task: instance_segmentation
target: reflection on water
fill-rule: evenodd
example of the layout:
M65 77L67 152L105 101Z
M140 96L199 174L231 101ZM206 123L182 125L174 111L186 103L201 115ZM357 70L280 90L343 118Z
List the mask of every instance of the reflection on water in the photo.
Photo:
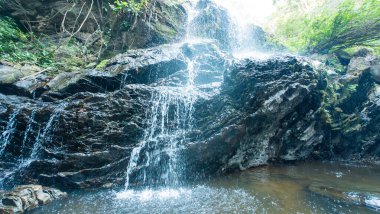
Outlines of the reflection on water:
M136 191L131 190L125 191L111 191L107 190L97 191L77 192L71 193L69 198L35 210L33 213L373 213L380 212L380 166L373 166L339 163L299 163L294 165L276 166L268 166L254 169L181 188L175 189L151 189Z

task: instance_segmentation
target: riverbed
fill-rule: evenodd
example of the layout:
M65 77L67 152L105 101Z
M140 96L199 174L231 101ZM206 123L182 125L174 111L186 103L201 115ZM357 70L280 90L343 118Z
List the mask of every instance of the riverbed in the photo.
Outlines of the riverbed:
M173 213L375 213L380 212L380 165L369 165L345 162L312 162L270 166L265 166L238 173L234 173L214 179L171 188L162 188L135 190L124 190L120 189L108 190L79 191L71 192L68 198L35 210L31 213Z

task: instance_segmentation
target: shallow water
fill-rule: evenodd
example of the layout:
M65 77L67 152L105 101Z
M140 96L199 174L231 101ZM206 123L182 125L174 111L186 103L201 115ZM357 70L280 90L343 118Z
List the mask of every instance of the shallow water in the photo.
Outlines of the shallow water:
M83 191L71 193L69 198L57 202L35 210L31 213L375 213L380 212L380 166L374 166L345 163L300 163L292 165L268 166L237 173L185 187L172 189L162 189L135 191L118 191L114 190L90 191Z

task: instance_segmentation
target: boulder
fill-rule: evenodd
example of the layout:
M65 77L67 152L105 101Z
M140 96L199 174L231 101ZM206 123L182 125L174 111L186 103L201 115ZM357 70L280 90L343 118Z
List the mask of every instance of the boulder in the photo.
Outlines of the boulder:
M355 57L351 59L349 64L347 68L347 72L355 74L359 73L371 67L371 61L373 60L372 56L369 56L365 57Z
M15 65L12 66L8 65L4 65L0 64L0 93L12 95L26 96L32 98L34 93L42 93L44 90L44 86L46 83L48 78L42 74L38 74L42 69L36 66L24 65L25 66Z
M350 204L354 205L363 206L376 210L380 209L380 192L376 192L370 191L367 192L363 191L356 191L355 188L350 189L332 186L320 183L314 182L308 186L308 190L313 193L326 197L332 200L338 200Z
M7 192L0 192L0 213L23 213L31 210L39 206L47 204L56 200L61 199L67 197L67 193L61 191L57 189L42 186L38 185L21 185L23 186L18 186L11 191Z
M318 151L323 143L324 136L319 119L318 109L320 104L321 95L319 94L318 75L302 58L286 57L275 57L264 61L248 60L236 61L226 73L221 93L207 100L199 100L196 104L194 116L196 123L196 130L188 135L192 140L182 154L185 160L186 166L192 173L201 172L206 174L213 173L219 173L234 170L242 170L252 167L267 164L273 161L286 161L303 160L313 157L323 156L323 151Z

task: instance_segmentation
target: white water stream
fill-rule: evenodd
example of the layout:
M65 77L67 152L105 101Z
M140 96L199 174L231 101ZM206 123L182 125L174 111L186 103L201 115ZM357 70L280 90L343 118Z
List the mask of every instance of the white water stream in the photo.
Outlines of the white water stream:
M152 107L147 112L148 127L144 130L144 135L139 145L132 150L131 155L126 172L126 178L125 191L118 193L117 197L121 199L132 197L136 197L136 194L160 195L162 191L170 195L180 194L177 190L168 188L177 188L181 184L183 167L179 153L181 146L185 141L185 134L189 132L192 128L192 123L193 105L200 93L198 86L194 83L197 76L200 72L195 65L194 59L187 59L187 80L183 85L175 87L169 86L161 86L157 87L151 98ZM242 54L257 55L254 46L246 45L256 38L249 38L249 29L252 24L258 24L258 18L266 18L272 11L271 3L264 1L224 0L215 0L214 2L220 7L226 9L230 17L231 30L230 34L237 38L232 51L237 57ZM190 0L185 6L188 16L186 30L187 32L183 42L190 42L199 39L193 32L197 32L197 24L193 23L197 16L202 15L202 11L197 10L197 5L200 0ZM148 190L136 192L130 189L132 185L147 186ZM163 185L167 188L155 192L149 188L157 184ZM266 57L266 54L261 54L260 57ZM214 85L218 87L220 83ZM245 8L243 12L241 8Z

